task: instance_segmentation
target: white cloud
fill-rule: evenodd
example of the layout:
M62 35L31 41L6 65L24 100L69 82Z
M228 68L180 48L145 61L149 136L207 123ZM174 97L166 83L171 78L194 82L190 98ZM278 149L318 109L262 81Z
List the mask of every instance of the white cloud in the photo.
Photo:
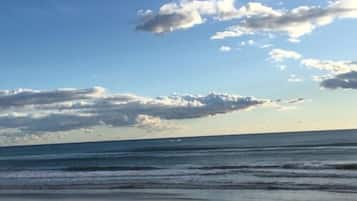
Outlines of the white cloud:
M302 59L302 55L292 51L283 50L279 49L273 49L269 54L272 60L278 62L284 61L286 59L291 59L300 60L301 64L307 67L317 69L328 73L324 75L318 75L312 76L312 80L316 82L320 82L320 87L328 89L336 89L340 88L345 89L357 89L357 61L335 60L331 60L307 59ZM293 74L288 78L288 82L301 82L304 80ZM284 64L282 69L286 69L285 68Z
M207 17L221 21L230 20L244 17L261 16L276 16L280 15L280 11L277 11L258 2L250 2L238 9L235 6L235 0L180 0L177 2L172 2L164 4L160 7L158 12L156 13L151 10L139 10L138 14L141 18L140 22L136 27L137 30L146 31L154 33L161 33L170 32L182 29L187 29L205 22Z
M329 74L325 75L314 75L312 76L312 80L315 82L321 82L326 79L332 78L333 76Z
M281 33L289 36L289 41L295 43L300 42L300 37L310 33L317 28L328 25L339 19L351 18L353 19L357 18L357 4L355 0L335 0L329 1L328 5L324 7L320 6L301 6L290 9L276 9L258 2L249 2L237 9L235 5L235 0L180 0L171 2L162 5L157 12L150 10L139 10L140 21L136 27L137 30L145 31L158 34L191 28L197 25L202 24L209 20L223 21L236 19L239 23L229 27L222 31L217 32L210 38L215 40L233 37L239 37L243 35L252 35L260 33L265 33L270 36L273 33Z
M230 52L232 48L229 46L222 46L218 49L222 52Z
M257 43L253 40L252 39L245 41L241 41L240 46L252 46L256 44Z
M269 48L273 46L273 44L266 44L261 46L259 47L263 49Z
M307 67L312 68L318 69L320 70L327 71L331 73L336 74L344 73L352 71L357 71L357 62L353 61L338 61L328 60L310 59L305 59L301 60L301 63Z
M248 17L261 16L259 17L276 16L280 16L282 15L282 11L278 10L274 10L273 8L266 6L261 3L257 2L248 2L248 3L240 8L239 9L235 17L235 18Z
M239 37L243 35L251 35L255 34L254 31L252 31L248 29L242 28L244 27L230 26L232 27L228 27L225 31L219 32L217 32L212 36L211 37L212 40L218 40L228 38Z
M347 89L357 89L357 61L336 60L332 60L308 59L303 59L302 55L296 52L278 49L273 49L269 54L272 60L277 62L281 62L287 59L291 59L300 60L300 63L306 67L321 70L327 73L324 75L318 75L312 76L312 80L316 82L320 82L320 86L323 88L332 89L336 89L340 88ZM288 82L301 82L304 80L293 74L288 78ZM285 69L285 65L282 65L281 71Z
M306 67L328 72L329 74L322 76L328 78L327 76L331 76L330 74L340 74L349 72L353 71L357 71L357 62L355 61L343 60L324 60L309 58L303 58L303 56L297 52L289 50L279 49L272 49L269 53L270 59L276 62L282 62L288 59L291 59L300 61L300 63ZM313 80L317 80L321 78L321 76L315 76ZM285 65L281 66L285 69Z
M305 59L300 62L304 65L310 68L313 68L327 72L327 75L317 76L313 76L313 80L320 83L320 87L328 89L336 89L340 88L345 89L357 89L357 61L341 61L327 60L309 59Z
M289 38L288 41L292 43L299 43L300 41L300 39L296 38Z
M244 17L238 25L234 25L221 32L218 32L211 37L211 39L223 39L229 37L238 37L244 35L250 35L260 33L275 33L273 32L283 33L289 36L291 42L299 42L299 38L302 36L312 32L316 28L330 24L336 19L349 18L357 18L357 2L354 0L341 0L337 1L331 1L327 7L311 6L301 6L290 10L278 11L274 14L262 15L257 14L252 17Z
M161 33L170 32L182 29L186 29L205 22L205 16L210 16L215 18L219 20L224 20L231 19L235 16L237 11L234 5L235 0L182 0L175 2L167 3L161 6L157 14L150 10L145 11L141 10L138 13L141 18L141 22L136 26L137 31L138 30L146 31L154 33Z
M276 62L281 62L287 59L291 59L298 60L303 57L298 53L294 51L287 50L281 49L274 49L269 52L269 54L271 59Z
M136 118L136 122L135 126L139 128L144 129L148 131L158 131L163 130L174 129L175 127L171 125L170 126L167 122L163 122L159 117L155 117L148 115L143 114L139 114Z

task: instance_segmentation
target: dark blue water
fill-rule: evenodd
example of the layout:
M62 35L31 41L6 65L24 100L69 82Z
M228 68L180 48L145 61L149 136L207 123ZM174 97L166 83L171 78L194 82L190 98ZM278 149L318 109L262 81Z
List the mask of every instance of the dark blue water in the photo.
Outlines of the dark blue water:
M38 200L44 199L69 200L79 200L87 195L86 200L111 200L123 196L128 200L237 200L283 200L357 200L357 131L330 131L326 132L315 132L251 135L189 138L112 142L12 147L0 148L0 200L22 200L22 198Z

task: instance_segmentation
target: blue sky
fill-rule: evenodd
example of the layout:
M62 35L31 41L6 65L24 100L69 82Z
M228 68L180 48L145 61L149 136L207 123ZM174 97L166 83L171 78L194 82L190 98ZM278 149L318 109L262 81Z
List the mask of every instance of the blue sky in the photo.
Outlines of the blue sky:
M355 72L356 62L357 4L352 0L329 1L323 0L287 1L276 1L264 0L252 2L248 1L219 0L133 1L126 3L119 1L46 1L3 1L0 10L0 38L1 72L0 87L3 93L0 98L1 109L0 126L0 136L6 144L23 144L136 138L276 131L345 128L353 128L357 122L352 120L357 110L353 105L357 97ZM95 103L110 96L129 94L137 96L135 101L162 96L168 97L174 94L187 102L194 99L181 96L189 94L202 104L214 105L214 109L198 114L196 110L185 116L175 116L154 112L147 114L136 113L135 120L127 124L109 123L104 119L90 125L77 125L72 129L29 129L15 113L30 118L29 122L36 121L34 110L43 100L29 104L25 101L28 94L35 96L45 92L58 91L63 88L90 89L88 94L100 92L102 96L95 96ZM246 111L231 101L236 109L217 111L217 100L225 102L231 94L269 101L258 108L253 104L249 105L253 110ZM217 40L212 39L217 33L231 31L234 26L234 37L224 37ZM58 107L40 114L47 116L58 114ZM17 101L22 98L23 105L11 105L6 100ZM204 102L210 93L215 93L217 99ZM138 115L143 118L145 126L139 125ZM68 99L64 103L80 101L76 99ZM153 124L160 129L155 131L149 124ZM304 101L289 103L300 98ZM38 124L50 124L47 120ZM56 101L47 104L63 103ZM203 7L203 3L212 7ZM262 27L269 23L270 27ZM72 89L73 94L79 92Z

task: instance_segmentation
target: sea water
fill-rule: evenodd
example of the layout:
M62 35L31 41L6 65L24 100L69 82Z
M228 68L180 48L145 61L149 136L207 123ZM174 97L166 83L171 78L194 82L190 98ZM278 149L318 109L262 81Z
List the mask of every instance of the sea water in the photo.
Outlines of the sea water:
M105 142L7 147L0 148L0 201L47 200L104 200L126 200L130 201L139 200L190 200L233 201L237 200L262 201L292 200L297 201L315 201L357 200L357 131L331 131L249 135L143 140Z

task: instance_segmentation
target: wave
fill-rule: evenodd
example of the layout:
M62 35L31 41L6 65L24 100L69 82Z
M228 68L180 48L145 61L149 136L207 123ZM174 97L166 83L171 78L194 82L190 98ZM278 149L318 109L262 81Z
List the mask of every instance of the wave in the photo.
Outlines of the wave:
M132 181L126 180L124 181L120 181L104 183L99 183L88 181L80 183L73 183L59 184L61 183L53 184L26 184L0 185L0 189L4 190L8 189L35 190L69 190L94 189L98 190L103 189L112 189L110 190L119 189L149 189L153 190L168 189L195 190L292 190L296 191L303 190L309 190L333 192L346 193L357 193L357 185L341 184L328 184L306 183L284 182L193 182L195 181L186 182L153 181Z
M205 171L214 170L253 170L260 169L264 170L273 169L299 170L357 170L357 163L332 164L298 164L288 163L290 164L276 165L235 165L213 166L208 166L186 167L182 167L178 169L185 170L207 170ZM67 167L60 170L64 171L79 172L110 171L140 171L155 170L170 169L170 168L150 166L74 166L72 167Z
M212 166L192 167L188 168L190 169L211 170L216 170L220 169L224 170L245 169L273 169L271 168L278 169L288 169L293 170L291 169L302 170L326 170L330 169L341 170L357 170L357 163L329 164L314 164L294 163L286 163L288 164L276 165L238 165Z
M332 149L330 150L343 149L353 150L357 149L357 143L328 143L324 144L311 144L271 146L214 146L190 145L166 146L154 146L121 150L116 149L94 152L71 153L53 154L24 155L6 156L0 156L0 163L17 162L23 162L27 161L37 163L44 162L42 161L48 162L52 161L57 163L59 161L72 161L103 160L126 159L140 158L145 159L169 158L173 156L200 156L206 154L236 153L253 152L272 152L279 151L283 153L289 153L295 151L301 151L305 153L306 149L311 150Z
M152 170L156 170L163 169L158 167L142 166L85 166L83 167L70 167L62 169L63 171L80 172L85 172L102 171L139 171Z
M357 163L355 164L340 164L334 165L335 170L336 169L345 170L357 170Z

